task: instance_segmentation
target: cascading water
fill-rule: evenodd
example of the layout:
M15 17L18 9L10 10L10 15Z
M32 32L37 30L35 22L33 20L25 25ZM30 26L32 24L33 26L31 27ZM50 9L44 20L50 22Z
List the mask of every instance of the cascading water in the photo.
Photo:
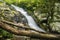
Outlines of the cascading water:
M28 24L30 27L31 28L32 28L38 31L45 32L45 31L38 26L37 25L33 18L27 14L27 12L22 8L20 8L14 5L10 5L13 7L23 15L25 16L28 22Z

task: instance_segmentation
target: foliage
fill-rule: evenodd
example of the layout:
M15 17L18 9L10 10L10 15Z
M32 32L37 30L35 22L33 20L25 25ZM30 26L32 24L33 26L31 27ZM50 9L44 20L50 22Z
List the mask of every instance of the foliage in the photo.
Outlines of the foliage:
M0 28L0 36L2 36L2 38L12 38L13 37L12 33L10 33Z

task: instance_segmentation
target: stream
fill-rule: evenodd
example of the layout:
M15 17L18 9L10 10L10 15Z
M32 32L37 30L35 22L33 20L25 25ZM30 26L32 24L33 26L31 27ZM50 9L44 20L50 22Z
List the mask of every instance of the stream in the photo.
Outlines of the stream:
M23 15L24 15L28 22L29 27L41 32L47 32L45 31L39 27L31 16L27 14L27 13L24 9L19 7L12 4L11 6L15 8L16 11L18 11Z

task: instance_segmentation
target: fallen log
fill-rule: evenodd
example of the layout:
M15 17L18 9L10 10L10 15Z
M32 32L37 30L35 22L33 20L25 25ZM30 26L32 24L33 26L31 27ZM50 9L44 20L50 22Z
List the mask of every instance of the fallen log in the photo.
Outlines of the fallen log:
M0 28L2 28L9 32L10 32L17 35L26 36L34 38L41 38L54 39L60 39L60 35L54 34L41 33L31 31L19 30L16 29L5 23L1 22L0 23Z
M22 25L24 24L20 25L19 25L15 23L4 20L0 20L1 22L11 25L21 28L27 30L32 30L38 32L40 32L41 34L41 31L36 30L32 28ZM42 33L46 33L47 32L42 32Z

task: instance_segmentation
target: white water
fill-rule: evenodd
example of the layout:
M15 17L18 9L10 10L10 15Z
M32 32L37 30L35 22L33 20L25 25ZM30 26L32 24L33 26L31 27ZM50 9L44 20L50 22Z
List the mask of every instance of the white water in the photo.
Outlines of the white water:
M14 5L10 5L13 7L23 15L25 16L28 22L28 24L30 27L31 28L32 28L38 31L45 32L45 31L38 26L37 25L33 18L27 14L27 12L22 8L20 8Z

